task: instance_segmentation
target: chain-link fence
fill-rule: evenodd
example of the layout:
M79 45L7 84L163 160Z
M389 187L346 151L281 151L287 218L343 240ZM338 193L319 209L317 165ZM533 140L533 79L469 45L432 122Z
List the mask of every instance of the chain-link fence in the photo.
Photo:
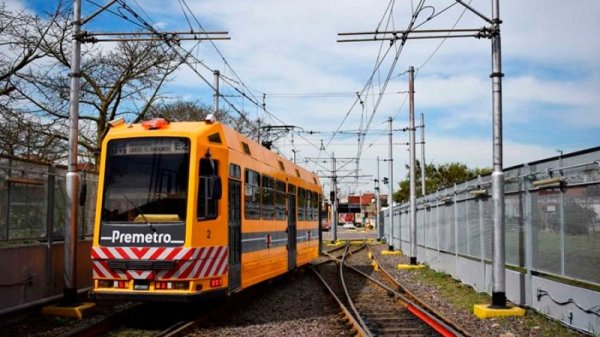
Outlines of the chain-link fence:
M588 150L505 169L505 249L507 266L515 270L546 274L600 285L600 194L600 147ZM417 199L417 243L422 253L418 260L428 262L439 258L437 254L453 255L487 263L491 261L492 238L492 208L490 175L447 188ZM394 208L394 246L408 248L410 220L409 205L404 204ZM389 216L384 216L386 223L386 236L389 241Z
M8 157L0 156L0 241L59 240L63 240L66 214L66 199L65 182L66 168L61 166L55 166L39 162ZM77 203L79 207L79 236L83 238L92 236L96 197L97 174L83 171L80 174L81 180L80 184L81 190Z

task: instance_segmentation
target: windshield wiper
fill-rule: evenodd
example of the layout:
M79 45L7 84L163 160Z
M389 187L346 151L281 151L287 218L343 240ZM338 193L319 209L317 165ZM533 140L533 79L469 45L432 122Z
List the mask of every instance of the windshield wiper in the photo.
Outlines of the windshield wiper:
M153 232L156 232L156 230L150 222L146 217L141 209L134 203L129 199L122 193L121 194L125 200L131 204L138 212L139 214L150 228Z

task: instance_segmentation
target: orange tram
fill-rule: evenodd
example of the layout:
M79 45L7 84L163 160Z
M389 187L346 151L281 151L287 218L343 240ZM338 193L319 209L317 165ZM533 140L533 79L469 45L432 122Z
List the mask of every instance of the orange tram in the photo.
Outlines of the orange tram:
M94 280L91 295L98 299L177 301L189 301L215 295L229 294L285 273L289 270L309 263L318 257L320 240L319 202L322 192L317 176L220 123L209 119L202 122L168 122L162 118L139 124L126 124L122 121L114 122L103 142L93 243L91 254Z

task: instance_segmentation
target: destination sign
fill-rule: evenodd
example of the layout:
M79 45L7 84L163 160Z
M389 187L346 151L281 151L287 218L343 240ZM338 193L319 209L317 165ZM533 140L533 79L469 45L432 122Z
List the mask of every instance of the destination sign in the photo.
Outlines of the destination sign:
M127 155L138 155L161 154L184 154L189 153L189 144L183 140L175 139L151 138L153 139L138 139L130 141L120 141L113 147L112 155L118 156Z

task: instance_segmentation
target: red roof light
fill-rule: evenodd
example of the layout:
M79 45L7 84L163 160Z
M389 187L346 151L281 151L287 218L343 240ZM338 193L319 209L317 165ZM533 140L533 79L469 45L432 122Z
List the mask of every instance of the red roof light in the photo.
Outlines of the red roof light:
M166 127L169 125L169 121L163 118L156 118L154 119L142 122L142 125L145 129L150 130L161 129Z

